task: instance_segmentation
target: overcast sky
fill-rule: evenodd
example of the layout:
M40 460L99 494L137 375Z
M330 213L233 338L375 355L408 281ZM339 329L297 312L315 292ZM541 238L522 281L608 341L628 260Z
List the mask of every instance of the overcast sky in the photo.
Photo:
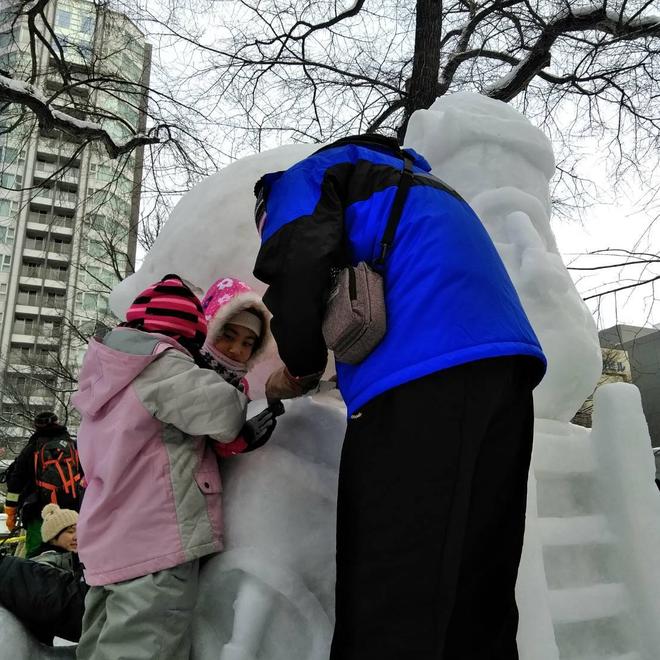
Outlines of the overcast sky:
M660 203L646 204L647 209L639 210L649 192L658 190L658 182L649 181L645 191L640 188L630 191L627 200L625 194L621 194L615 203L607 203L591 207L582 222L575 220L553 220L552 225L561 252L567 265L583 267L625 262L621 256L579 256L592 251L614 248L658 254L658 241L660 237L660 230L657 226L660 209ZM600 329L618 323L625 323L643 326L660 323L660 301L654 306L655 297L660 297L660 281L650 284L603 297L600 301L595 299L587 301ZM624 286L639 280L647 280L660 275L660 264L649 264L593 271L570 271L580 294L584 297L606 290Z

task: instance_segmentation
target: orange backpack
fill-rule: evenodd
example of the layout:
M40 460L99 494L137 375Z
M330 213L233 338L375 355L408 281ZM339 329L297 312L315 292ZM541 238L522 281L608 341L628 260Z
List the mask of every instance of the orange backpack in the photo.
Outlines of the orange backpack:
M49 503L54 503L63 508L79 511L83 491L82 482L83 474L76 445L64 429L61 434L53 436L42 436L38 437L34 454L35 481L41 506Z

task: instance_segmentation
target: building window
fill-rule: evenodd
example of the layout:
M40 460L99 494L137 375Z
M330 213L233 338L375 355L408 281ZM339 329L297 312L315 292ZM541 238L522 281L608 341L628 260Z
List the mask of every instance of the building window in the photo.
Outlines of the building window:
M100 240L89 239L87 245L87 254L92 257L100 258L107 254L108 252L105 245Z
M106 313L108 310L108 297L102 294L85 292L81 297L82 307L86 312L97 312Z
M14 323L14 333L17 334L32 335L34 330L34 319L30 318L17 318Z
M6 48L14 42L13 35L11 31L6 31L4 32L0 32L0 48Z
M56 26L64 28L69 28L71 21L71 12L58 9L56 15Z
M86 34L90 34L93 32L94 24L94 18L91 16L84 16L82 19L80 31Z
M0 271L3 272L9 272L11 265L11 256L9 255L2 255L2 259L0 262Z
M98 172L96 177L99 181L108 182L112 181L114 174L113 170L111 167L104 165L98 165Z
M10 204L9 200L4 199L0 199L0 217L9 217L10 211Z
M15 228L6 226L0 226L0 242L6 244L10 245L13 243L15 232Z
M18 155L18 149L6 146L2 147L0 145L0 160L7 162L14 162Z

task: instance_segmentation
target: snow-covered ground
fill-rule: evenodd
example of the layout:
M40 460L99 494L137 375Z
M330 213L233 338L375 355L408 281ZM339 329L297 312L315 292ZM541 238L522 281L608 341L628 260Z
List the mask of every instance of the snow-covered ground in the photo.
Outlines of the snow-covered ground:
M549 182L554 170L552 148L542 133L508 105L472 94L462 93L438 100L432 108L412 116L405 143L426 156L437 175L459 191L477 211L498 248L549 359L548 374L535 393L536 419L535 448L530 476L525 544L517 588L521 613L519 643L521 660L656 660L660 655L660 570L653 554L660 545L660 500L653 479L654 466L649 437L636 388L621 384L604 386L596 395L593 432L568 422L595 385L601 368L597 331L562 262L550 226ZM333 561L337 463L346 414L341 400L331 391L291 402L270 443L258 452L227 461L224 479L228 550L205 564L195 625L194 660L326 660L332 627L334 567ZM252 218L254 183L264 172L284 168L310 153L316 147L296 144L238 161L202 183L182 198L139 272L120 285L113 294L112 307L121 315L137 292L167 272L177 272L201 291L220 275L235 275L263 289L250 274L258 246ZM19 628L0 611L0 649L11 649L15 659L46 657L28 648ZM271 355L250 378L256 396L277 357ZM251 405L256 412L264 403L257 401Z

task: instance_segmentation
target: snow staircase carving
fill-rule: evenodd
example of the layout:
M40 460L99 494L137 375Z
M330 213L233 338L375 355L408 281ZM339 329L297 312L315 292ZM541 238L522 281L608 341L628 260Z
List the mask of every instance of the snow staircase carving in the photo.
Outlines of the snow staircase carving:
M556 644L555 652L546 657L568 660L656 660L660 646L656 625L649 628L648 608L657 610L657 570L649 564L648 550L640 552L640 547L659 548L654 542L660 532L657 511L648 519L649 525L635 525L635 530L623 530L650 505L650 509L660 509L660 503L651 474L650 443L638 403L639 395L635 387L625 386L606 386L599 391L593 431L555 420L537 419L528 518L536 518L529 529L537 534L547 589L547 606ZM521 625L525 624L525 613L521 611ZM637 422L635 412L641 417L642 425ZM638 481L632 488L631 480Z
M588 430L549 420L537 420L534 456L534 470L536 478L538 522L553 627L560 658L570 660L592 657L614 658L637 653L637 643L629 636L630 598L626 586L619 581L620 571L615 570L618 548L607 517L597 496L597 463L592 444L591 434ZM610 653L614 648L619 656Z

